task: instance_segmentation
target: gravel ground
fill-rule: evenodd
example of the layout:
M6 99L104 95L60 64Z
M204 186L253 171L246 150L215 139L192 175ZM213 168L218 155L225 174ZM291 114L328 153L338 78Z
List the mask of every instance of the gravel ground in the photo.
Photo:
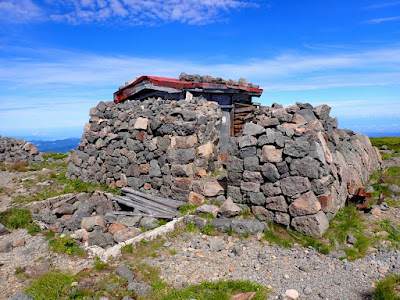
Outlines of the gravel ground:
M301 299L372 299L371 295L374 283L382 279L386 273L393 272L398 273L400 266L400 251L387 252L377 252L352 262L321 254L312 249L299 246L288 249L271 246L255 239L243 240L226 236L224 237L194 236L185 232L181 237L171 240L172 244L170 248L175 250L176 254L171 256L171 251L165 251L157 258L147 258L146 262L160 268L162 277L169 283L178 288L191 284L198 284L205 280L231 279L235 280L246 279L272 287L273 291L271 299L276 299L288 289L294 289L298 291Z
M5 242L16 243L23 241L23 245L19 245L15 247L8 253L0 253L0 299L7 299L16 293L25 289L28 282L25 276L19 276L14 273L17 268L25 268L35 276L41 275L43 271L54 269L65 270L76 273L86 268L90 268L93 264L92 260L76 257L71 258L66 255L60 255L49 250L48 243L43 235L39 234L34 236L27 234L25 229L13 230L9 235L0 236L0 244Z

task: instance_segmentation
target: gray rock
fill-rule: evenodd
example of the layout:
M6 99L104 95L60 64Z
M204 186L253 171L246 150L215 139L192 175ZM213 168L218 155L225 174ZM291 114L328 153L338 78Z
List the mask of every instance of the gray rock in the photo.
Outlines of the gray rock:
M258 220L266 222L272 222L274 219L274 213L268 210L262 206L252 206L251 209L252 212Z
M117 268L116 273L116 275L121 278L122 278L130 283L133 282L134 278L132 271L130 267L124 264L122 264Z
M395 195L400 195L400 187L394 184L392 184L391 186L390 184L389 190Z
M239 154L240 158L243 158L255 156L257 154L257 150L256 147L246 147L239 150Z
M106 247L114 245L114 241L113 236L109 233L103 233L102 231L96 230L91 232L90 232L88 236L89 236L89 240L88 241L90 246L95 245L97 245L103 248L108 248Z
M147 231L148 230L158 227L159 224L157 219L153 217L143 217L140 221L140 226L144 227Z
M231 197L233 202L237 203L241 203L243 202L243 198L240 189L240 187L232 186L228 185L227 190L227 197Z
M259 158L256 156L251 156L253 157L248 157L244 158L243 162L244 170L253 171L260 171ZM229 165L229 158L228 160L228 167ZM229 168L228 169L229 171ZM243 172L243 169L242 170Z
M302 116L309 122L317 119L313 111L312 110L312 106L311 109L302 109L297 113L300 114Z
M329 251L329 255L333 257L338 259L341 258L342 258L347 256L346 252L342 250L337 250L339 251Z
M217 216L219 209L217 206L213 205L203 204L205 205L200 206L195 210L195 214L211 214L215 216Z
M238 137L238 142L239 148L241 148L253 146L257 145L257 140L254 136L248 135L245 135Z
M80 228L81 222L83 217L90 217L94 209L94 204L91 203L87 201L85 201L80 203L78 208L74 213L69 221L66 222L66 227L70 230L75 230L79 228Z
M232 221L231 229L235 232L242 235L248 233L249 233L253 235L262 232L266 229L266 225L263 223L257 220L246 219L238 220L240 219L236 219Z
M255 205L263 206L264 205L266 200L264 194L260 192L254 193L256 192L248 192L249 202Z
M118 222L119 222L123 224L128 227L136 227L138 224L142 217L138 216L120 216L117 218Z
M307 235L314 237L321 237L328 227L329 227L329 223L324 212L320 211L317 214L313 215L296 217L292 219L291 225L295 228L294 229Z
M177 149L169 150L168 153L168 158L170 163L185 164L187 164L192 163L196 155L196 150L192 148L189 149Z
M290 215L286 213L280 212L275 212L275 215L273 221L284 226L289 226L290 224Z
M283 152L285 154L294 157L298 157L300 158L306 156L309 152L310 148L310 144L308 142L304 141L290 141L286 143Z
M233 219L212 219L211 221L211 225L215 226L214 227L218 232L227 233L231 227Z
M277 182L273 183L266 183L260 187L266 197L270 197L278 195L282 193L281 188L279 188L281 187L274 185L278 183Z
M131 227L127 227L127 228L120 230L115 233L113 237L115 241L116 242L118 243L126 241L137 236L141 234L142 232L139 228Z
M7 240L3 240L1 241L0 242L0 253L7 253L11 251L13 247L12 246L11 242Z
M104 228L106 225L106 221L100 216L94 216L90 217L83 217L81 223L81 228L82 228L88 231L92 231L95 227Z
M226 201L223 203L219 209L218 214L220 217L227 218L235 216L241 211L240 207L239 207L234 203L230 197L228 197Z
M172 246L172 243L168 241L166 241L163 245L163 247L168 247Z
M197 227L201 229L205 226L209 224L209 222L207 219L199 217L199 216L190 215L186 215L184 218L184 222L186 225L190 222L193 222ZM212 219L215 220L225 220L223 219Z
M224 249L224 247L220 239L218 238L211 238L208 244L210 249L210 251L214 252L218 252Z
M159 165L157 161L155 160L151 160L150 163L150 169L149 173L150 177L161 177L161 170Z
M347 243L354 245L357 241L357 237L356 239L353 235L348 235L347 238Z
M243 160L233 156L229 156L228 158L227 169L228 172L243 172ZM247 159L246 157L245 160ZM248 158L250 158L249 156Z
M260 172L253 172L246 170L243 173L243 180L249 182L262 182L263 180L263 179Z
M10 232L6 226L0 223L0 236L5 235L10 233Z
M287 212L288 210L288 206L284 197L282 196L276 196L274 197L269 197L265 199L266 204L265 205L266 208L271 210L283 212Z
M262 175L267 178L270 182L276 182L280 177L278 170L274 164L270 163L265 163L261 168Z
M245 123L243 127L243 135L247 135L256 136L260 135L265 132L265 131L264 127L253 123Z
M10 298L8 299L11 300L34 300L34 296L33 298L31 295L21 292L18 293L14 295Z
M130 291L135 293L135 295L140 296L145 296L150 294L151 290L151 286L147 284L143 283L134 282L130 282L128 285L127 289Z
M300 194L305 192L311 189L311 185L309 179L305 177L293 176L281 179L281 188L284 195L288 196L292 196L300 193Z
M320 165L318 161L317 161L311 157L308 156L301 159L295 159L291 162L290 166L290 170L292 175L298 175L310 178L311 179L315 179L319 178L319 169Z
M385 211L389 209L389 205L385 202L382 202L379 206L379 208L383 211Z
M237 256L241 256L241 255L243 252L242 246L238 245L240 244L236 244L232 246L232 250L231 250L234 255Z

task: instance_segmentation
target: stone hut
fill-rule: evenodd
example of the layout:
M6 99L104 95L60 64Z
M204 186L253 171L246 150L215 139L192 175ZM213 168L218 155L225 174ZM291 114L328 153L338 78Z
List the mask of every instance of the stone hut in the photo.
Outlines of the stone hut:
M321 236L328 227L328 221L345 203L348 198L369 179L370 175L380 168L381 158L377 149L372 146L367 136L348 130L339 130L337 119L330 117L330 107L324 104L316 107L301 103L285 108L280 105L264 106L252 102L252 97L261 95L262 90L242 79L238 82L203 76L182 74L179 80L144 76L120 89L114 96L114 102L101 102L90 110L90 120L85 126L78 151L73 154L68 169L68 176L95 183L104 183L113 187L123 187L127 186L153 194L197 204L204 202L206 198L220 198L229 197L242 209L250 209L259 220L276 222L312 236Z

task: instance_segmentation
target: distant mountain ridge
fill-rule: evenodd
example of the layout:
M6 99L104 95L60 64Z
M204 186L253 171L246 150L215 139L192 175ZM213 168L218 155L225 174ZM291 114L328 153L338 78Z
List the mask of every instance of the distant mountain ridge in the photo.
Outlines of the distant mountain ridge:
M68 152L72 149L76 150L81 139L77 138L67 138L69 139L57 140L53 141L33 140L29 140L29 142L33 143L40 151L45 152L50 151L55 152L59 152L64 153Z

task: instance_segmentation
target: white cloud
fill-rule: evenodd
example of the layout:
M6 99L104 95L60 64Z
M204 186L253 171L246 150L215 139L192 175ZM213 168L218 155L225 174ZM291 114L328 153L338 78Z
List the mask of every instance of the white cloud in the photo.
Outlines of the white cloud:
M30 0L0 0L0 19L9 23L25 23L37 20L43 17L41 9Z
M208 74L225 78L237 79L244 77L270 91L301 90L310 90L324 88L362 86L373 86L395 84L400 83L400 49L395 48L353 53L341 53L329 55L305 55L285 54L269 59L248 59L237 63L215 64L194 62L186 59L156 59L128 56L106 56L78 53L51 49L35 52L36 56L46 57L41 60L0 59L0 86L17 89L23 86L34 86L44 88L57 86L61 87L82 86L99 87L104 86L116 88L123 83L141 75L176 77L183 71L190 73Z
M194 24L204 24L217 22L223 20L225 14L232 10L237 9L253 7L258 7L257 3L244 0L144 0L81 0L80 1L75 0L74 7L65 3L61 12L51 14L50 19L57 21L65 21L74 24L97 22L102 22L106 19L111 21L115 20L133 25L142 24L155 24L169 22L176 22ZM105 14L105 9L112 12L111 14Z
M384 23L385 22L389 22L398 21L400 20L400 16L394 16L396 17L392 17L378 18L365 21L365 23L376 24Z
M388 7L400 5L400 1L394 1L392 2L386 2L370 5L365 7L365 9L376 9Z

